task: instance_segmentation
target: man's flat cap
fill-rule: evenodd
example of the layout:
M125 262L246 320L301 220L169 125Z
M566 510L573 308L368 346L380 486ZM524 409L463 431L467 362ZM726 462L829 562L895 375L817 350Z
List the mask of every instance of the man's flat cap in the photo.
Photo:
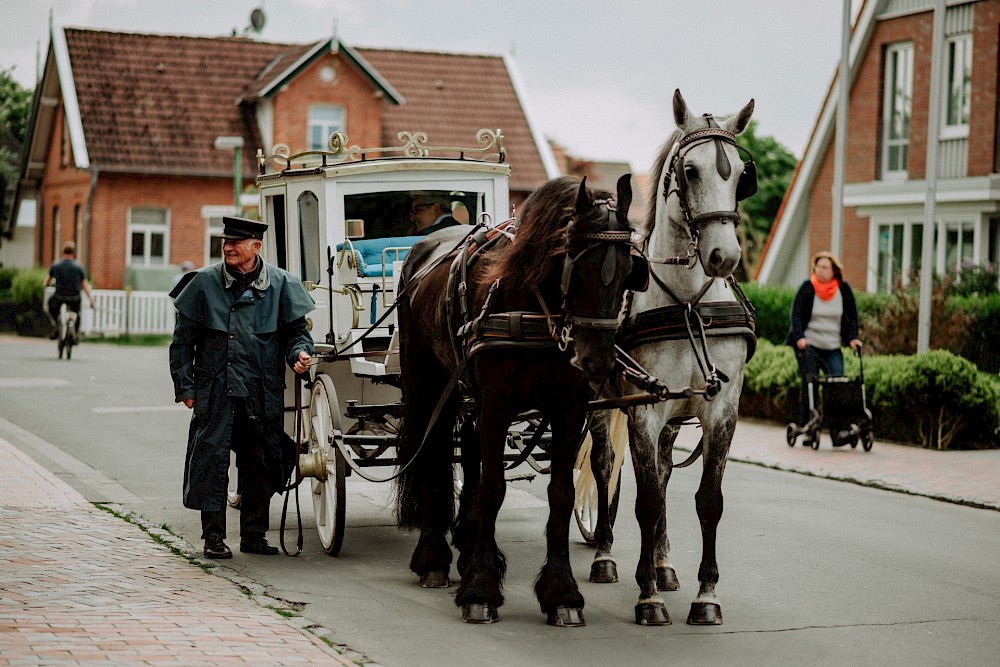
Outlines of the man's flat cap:
M224 230L219 236L220 238L234 240L253 239L262 240L267 227L266 223L249 219L233 217L223 217Z

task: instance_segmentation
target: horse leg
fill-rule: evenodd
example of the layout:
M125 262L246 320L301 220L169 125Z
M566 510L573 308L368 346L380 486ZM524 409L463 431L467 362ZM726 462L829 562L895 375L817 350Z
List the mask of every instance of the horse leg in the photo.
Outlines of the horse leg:
M474 420L470 417L463 422L460 435L462 480L458 514L452 530L453 545L459 550L457 566L460 575L465 571L472 552L475 536L475 527L478 523L477 504L476 497L478 493L481 479L481 455L479 434Z
M459 402L453 398L438 417L425 443L424 436L440 392L429 391L429 387L445 388L448 379L443 369L427 361L429 354L413 351L412 346L401 356L404 404L406 411L399 453L400 465L407 465L397 484L397 519L401 528L420 528L420 535L410 561L410 569L418 575L420 586L427 588L441 588L450 586L449 573L452 554L446 538L454 512L454 495L452 483L452 429Z
M709 428L704 429L704 466L700 485L695 497L697 511L702 532L703 550L698 576L700 585L698 596L692 603L687 623L694 625L722 625L721 605L714 591L719 578L716 550L717 529L723 510L722 482L729 446L733 436L737 416L735 406L725 407L725 415Z
M492 623L499 620L498 609L503 603L502 584L506 569L506 561L496 542L495 534L497 517L505 495L506 487L503 466L503 457L507 431L510 420L488 400L483 400L480 412L480 434L482 470L477 492L473 494L469 515L476 518L475 524L469 527L474 530L471 553L461 575L461 582L456 594L455 602L462 610L462 621L469 623Z
M552 416L552 440L550 446L550 463L551 473L548 491L550 513L546 529L547 547L546 560L535 581L534 590L542 611L546 614L548 624L559 627L577 627L586 625L583 615L584 600L572 573L569 555L569 529L575 498L573 482L573 468L580 436L585 420L584 412L574 408L570 415Z
M635 607L635 623L642 625L669 625L671 622L664 599L658 595L654 555L659 536L663 528L664 498L658 475L657 450L649 434L653 425L646 424L644 417L648 419L648 415L640 415L634 411L629 422L629 438L631 454L636 477L636 498L635 513L640 529L640 552L635 574L635 578L640 590L638 602Z
M670 562L669 556L670 548L667 520L668 508L664 507L664 511L659 521L654 555L657 589L661 591L677 591L680 587L675 569ZM672 469L673 445L680 431L680 427L668 424L662 429L659 439L660 462L659 469L659 482L664 500Z
M590 463L596 484L597 496L597 522L594 532L594 539L596 550L591 569L589 580L595 583L614 583L619 580L616 563L612 555L613 529L609 500L609 486L614 473L613 466L614 456L609 430L611 418L608 412L602 411L592 415L590 429L592 444L590 455Z

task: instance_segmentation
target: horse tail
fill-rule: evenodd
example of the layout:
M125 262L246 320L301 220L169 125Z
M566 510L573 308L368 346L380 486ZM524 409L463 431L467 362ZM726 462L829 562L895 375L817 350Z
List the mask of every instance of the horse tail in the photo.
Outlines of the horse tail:
M613 498L621 475L616 474L622 467L624 459L625 450L629 443L628 434L628 423L627 416L619 410L614 410L612 415L610 429L609 427L611 444L614 455L613 465L611 478L609 484L609 497Z
M452 429L459 405L457 398L453 395L437 417L432 431L425 440L425 433L441 393L447 384L447 373L437 362L420 329L422 324L408 300L402 299L398 308L400 339L400 362L403 414L397 448L397 458L401 471L394 484L395 510L398 527L406 529L422 529L442 524L448 526L454 516L453 453Z

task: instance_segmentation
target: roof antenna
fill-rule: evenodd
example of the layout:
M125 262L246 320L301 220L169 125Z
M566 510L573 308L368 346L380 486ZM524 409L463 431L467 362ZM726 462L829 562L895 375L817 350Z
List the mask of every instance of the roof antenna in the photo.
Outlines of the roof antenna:
M239 33L235 27L232 32L232 36L248 36L252 33L256 34L260 34L266 22L263 6L263 0L261 6L252 10L249 19L249 24Z

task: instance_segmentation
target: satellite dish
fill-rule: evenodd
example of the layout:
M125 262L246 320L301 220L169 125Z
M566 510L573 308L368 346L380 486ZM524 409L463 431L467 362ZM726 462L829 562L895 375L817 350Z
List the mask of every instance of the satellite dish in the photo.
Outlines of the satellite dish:
M265 16L263 10L260 8L256 8L251 12L250 21L254 31L259 33L265 25Z

